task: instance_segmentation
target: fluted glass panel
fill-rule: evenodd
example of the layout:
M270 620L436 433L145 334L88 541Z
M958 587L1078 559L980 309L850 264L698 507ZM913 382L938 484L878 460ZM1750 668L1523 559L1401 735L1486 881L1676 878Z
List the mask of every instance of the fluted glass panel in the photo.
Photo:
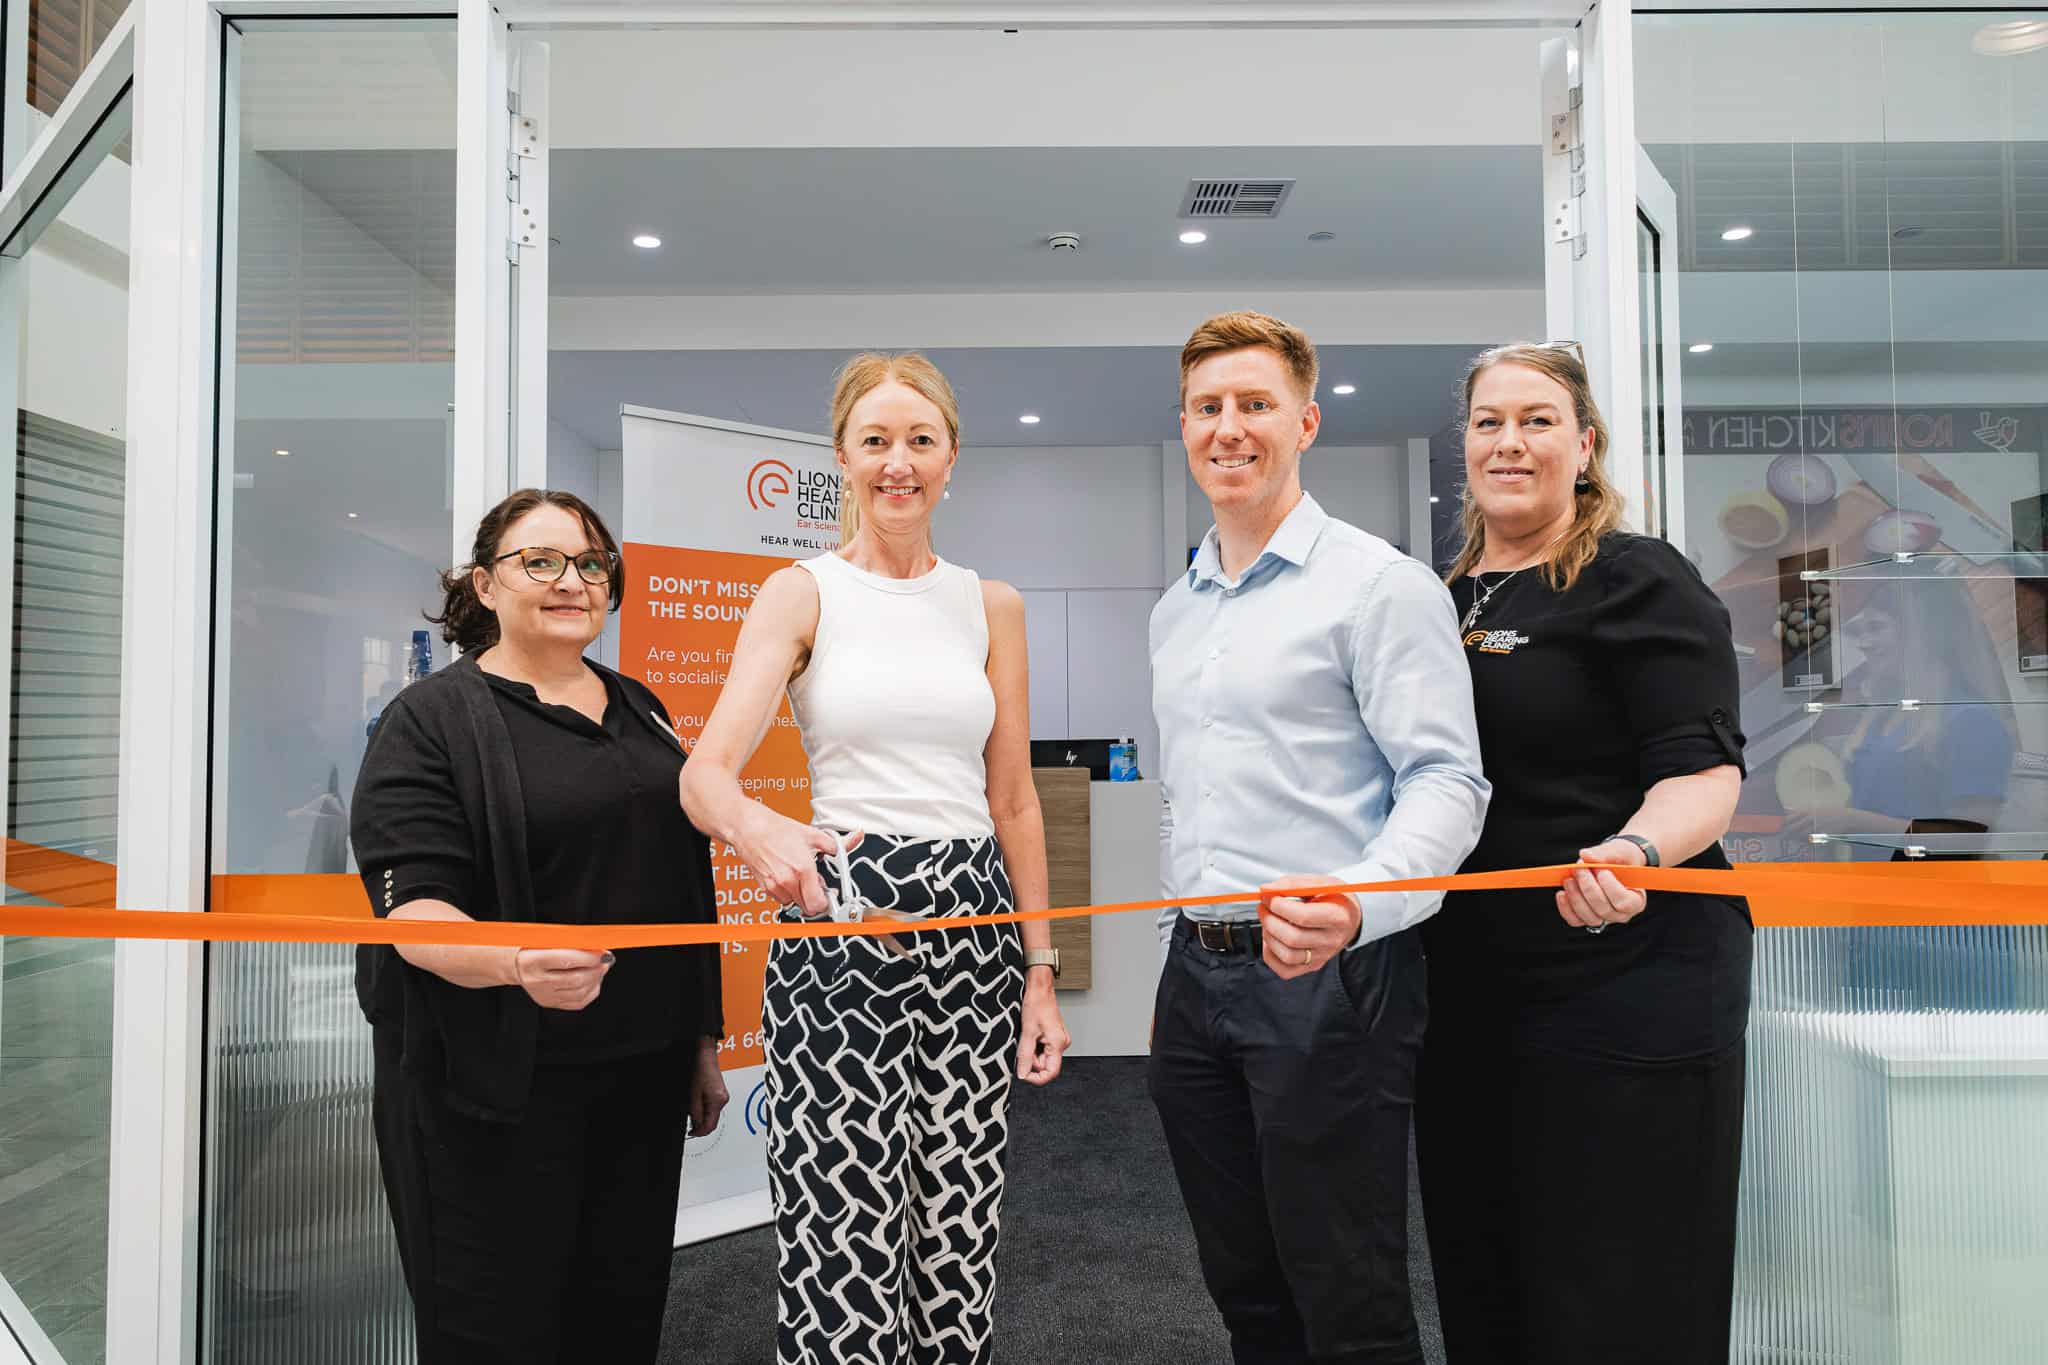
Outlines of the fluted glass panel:
M222 419L217 617L224 655L216 687L214 909L260 891L266 906L366 912L347 838L349 797L371 726L412 671L447 661L421 614L438 601L436 570L448 561L455 73L453 20L273 24L230 36L232 252L222 273L231 313L223 332L233 403ZM391 1365L413 1359L410 1311L381 1184L371 1117L372 1045L353 987L354 949L332 945L220 944L209 948L208 1123L202 1357L215 1365Z
M1678 199L1686 548L1728 609L1740 659L1749 774L1726 848L1737 861L2039 859L2048 851L2048 97L2048 11L1662 15L1636 21L1638 136ZM1738 1361L1896 1365L2037 1361L2048 1330L2048 1181L2048 930L2041 927L1826 928L1765 927L1757 938L1732 1358Z
M0 262L0 328L14 329L7 366L20 365L9 426L11 595L4 895L7 905L111 906L117 879L127 460L125 368L129 167L111 156L100 161L23 258ZM0 1343L18 1343L35 1365L96 1365L105 1359L115 948L111 942L0 937ZM122 100L113 117L126 122L130 102Z

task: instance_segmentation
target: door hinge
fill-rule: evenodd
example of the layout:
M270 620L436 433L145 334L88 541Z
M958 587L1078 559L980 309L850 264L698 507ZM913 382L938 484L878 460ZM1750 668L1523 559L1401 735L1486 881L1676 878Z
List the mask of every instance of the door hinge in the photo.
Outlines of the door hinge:
M509 137L505 179L505 194L510 205L507 259L516 266L521 248L537 245L545 231L543 216L545 205L524 202L522 178L522 163L539 157L541 132L534 118L518 114L516 108L509 114Z

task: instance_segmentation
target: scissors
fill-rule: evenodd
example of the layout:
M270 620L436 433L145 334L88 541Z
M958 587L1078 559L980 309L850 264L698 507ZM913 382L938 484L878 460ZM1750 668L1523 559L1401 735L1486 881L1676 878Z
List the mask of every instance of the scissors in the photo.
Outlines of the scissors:
M834 860L838 877L838 887L826 887L830 918L835 922L858 923L872 916L902 922L924 918L888 907L876 906L867 902L854 885L850 869L849 846L843 832L830 831L835 844ZM910 956L909 950L899 942L896 936L879 936L878 941L897 956L906 958Z

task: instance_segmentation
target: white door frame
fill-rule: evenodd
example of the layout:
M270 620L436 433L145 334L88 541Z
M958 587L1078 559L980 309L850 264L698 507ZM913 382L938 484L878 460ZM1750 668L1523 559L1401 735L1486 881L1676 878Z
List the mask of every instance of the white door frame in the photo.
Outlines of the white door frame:
M233 19L297 20L456 16L458 39L457 177L460 183L456 301L456 392L482 397L456 406L451 543L467 552L461 531L501 494L510 473L504 198L490 167L504 167L504 23L484 0L134 0L136 87L130 289L127 523L118 894L122 906L197 912L207 907L216 486L223 358L219 353L224 25ZM131 1365L193 1365L199 1339L204 953L197 945L133 941L117 948L113 1126L110 1195L107 1359Z
M512 485L545 481L546 231L520 248L517 285L510 257L518 189L528 207L544 202L546 156L517 159L523 187L505 184L519 116L538 118L545 151L545 46L509 26L996 27L1550 26L1565 29L1581 20L1586 0L1288 0L1239 8L1162 0L990 0L833 4L815 0L745 0L584 3L569 0L192 0L135 0L131 13L136 84L131 270L127 611L124 617L119 903L194 912L207 906L216 508L222 357L218 354L223 25L235 18L282 20L455 15L458 36L456 334L451 547L459 559L479 515ZM194 945L128 942L118 950L107 1357L127 1365L192 1365L199 1335L204 953ZM1633 146L1627 63L1628 4L1607 0L1579 33L1592 104L1586 165L1595 170L1611 138ZM1589 215L1589 259L1626 282L1633 271L1632 246L1601 241L1599 214ZM1632 204L1632 161L1626 161L1600 195ZM1633 356L1632 310L1609 348ZM1622 412L1635 390L1613 385L1602 400Z
M1649 222L1663 246L1653 284L1657 298L1663 373L1660 398L1664 416L1661 470L1653 471L1662 499L1662 519L1665 537L1683 552L1688 549L1684 470L1685 464L1682 374L1686 352L1682 344L1678 256L1680 224L1676 193L1639 144L1633 148L1638 213Z

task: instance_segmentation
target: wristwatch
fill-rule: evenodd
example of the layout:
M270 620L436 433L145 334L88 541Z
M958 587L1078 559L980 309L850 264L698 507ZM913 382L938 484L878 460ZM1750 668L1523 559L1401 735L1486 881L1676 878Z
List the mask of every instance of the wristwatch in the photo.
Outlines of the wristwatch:
M1060 949L1054 948L1026 949L1024 953L1024 964L1027 970L1037 966L1049 966L1054 978L1058 979L1060 975Z
M1645 837L1631 833L1621 832L1610 836L1608 842L1623 841L1636 845L1643 853L1648 867L1655 868L1661 866L1661 859L1657 847Z

